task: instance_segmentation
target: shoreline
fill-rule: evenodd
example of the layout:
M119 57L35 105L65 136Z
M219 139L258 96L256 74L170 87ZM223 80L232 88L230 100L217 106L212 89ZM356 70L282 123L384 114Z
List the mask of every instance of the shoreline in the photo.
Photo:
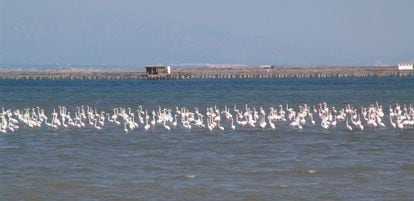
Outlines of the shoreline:
M71 79L75 80L118 79L261 79L284 78L325 78L358 77L384 77L395 76L399 77L410 76L414 76L414 71L410 70L398 70L396 66L386 66L376 67L378 66L366 67L359 66L351 67L336 67L315 66L311 67L221 67L217 68L211 67L191 67L187 68L173 67L170 74L166 75L146 75L144 68L133 71L109 70L73 69L51 70L40 70L36 71L26 70L6 70L0 71L0 79L17 79L15 80L28 79L34 80L41 79Z

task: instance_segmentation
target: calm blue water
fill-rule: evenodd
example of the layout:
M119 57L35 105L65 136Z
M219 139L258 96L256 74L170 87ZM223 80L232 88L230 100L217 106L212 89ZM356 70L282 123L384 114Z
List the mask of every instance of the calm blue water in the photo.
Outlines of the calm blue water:
M300 131L282 127L275 131L265 130L240 130L209 133L203 130L187 131L180 129L169 132L161 129L147 132L141 130L125 135L120 128L106 128L101 131L90 129L36 129L22 128L15 134L0 135L0 200L411 200L414 196L414 130L397 131L389 127L382 130L369 129L349 135L340 127L328 130L308 127ZM44 80L30 81L0 80L0 107L13 109L39 106L49 111L60 105L65 105L71 109L80 105L90 105L109 112L114 107L137 107L142 104L145 108L170 107L199 107L232 105L275 106L282 104L298 105L306 103L310 105L325 101L330 105L343 106L348 103L357 106L366 106L377 101L387 109L389 104L402 103L414 103L414 77L400 78L301 79L243 80L169 80L161 81L129 80L95 81Z

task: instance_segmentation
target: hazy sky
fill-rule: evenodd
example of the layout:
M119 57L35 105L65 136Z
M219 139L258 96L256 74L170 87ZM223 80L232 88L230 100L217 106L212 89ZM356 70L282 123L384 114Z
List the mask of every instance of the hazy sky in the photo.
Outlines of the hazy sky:
M349 65L384 63L389 64L414 60L414 0L258 0L252 1L226 0L0 0L0 64L71 64L98 65L102 64L117 65L142 66L158 63L172 64L185 63L260 64L300 65L330 64Z

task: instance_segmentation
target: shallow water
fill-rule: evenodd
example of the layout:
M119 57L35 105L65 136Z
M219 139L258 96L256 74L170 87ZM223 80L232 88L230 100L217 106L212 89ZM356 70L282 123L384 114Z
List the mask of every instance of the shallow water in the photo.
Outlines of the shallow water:
M281 126L276 131L247 129L210 133L200 129L189 131L179 129L168 132L162 129L146 132L140 130L125 135L120 128L111 127L98 131L91 129L36 129L22 128L15 134L0 135L0 200L199 200L411 200L414 195L414 130L397 131L389 127L380 130L368 129L350 134L340 127L326 131L319 128L307 127L300 131ZM282 104L296 105L306 103L310 105L325 101L331 105L343 106L348 103L358 106L366 106L377 101L385 106L396 103L414 103L414 77L401 78L392 77L388 78L301 79L246 80L170 80L156 81L134 80L93 81L47 80L30 81L0 80L0 106L7 108L19 108L40 106L49 110L63 104L74 110L75 106L88 104L108 112L113 107L136 107L140 105L154 109L160 105L171 108L176 106L199 107L232 105L275 106Z

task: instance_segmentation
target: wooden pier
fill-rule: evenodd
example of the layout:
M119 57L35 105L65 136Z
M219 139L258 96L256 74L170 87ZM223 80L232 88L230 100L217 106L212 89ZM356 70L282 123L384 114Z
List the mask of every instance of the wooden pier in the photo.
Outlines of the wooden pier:
M178 80L193 79L262 79L285 78L330 78L353 77L386 77L393 76L397 77L410 76L414 76L414 71L401 71L394 67L286 67L272 68L250 67L211 68L176 68L171 70L171 74L163 75L147 75L144 70L130 71L103 71L97 70L93 71L81 70L60 70L38 71L0 71L0 79L14 79L19 80L23 79L40 80L45 79L56 80L60 79L75 80L129 79L174 79Z

